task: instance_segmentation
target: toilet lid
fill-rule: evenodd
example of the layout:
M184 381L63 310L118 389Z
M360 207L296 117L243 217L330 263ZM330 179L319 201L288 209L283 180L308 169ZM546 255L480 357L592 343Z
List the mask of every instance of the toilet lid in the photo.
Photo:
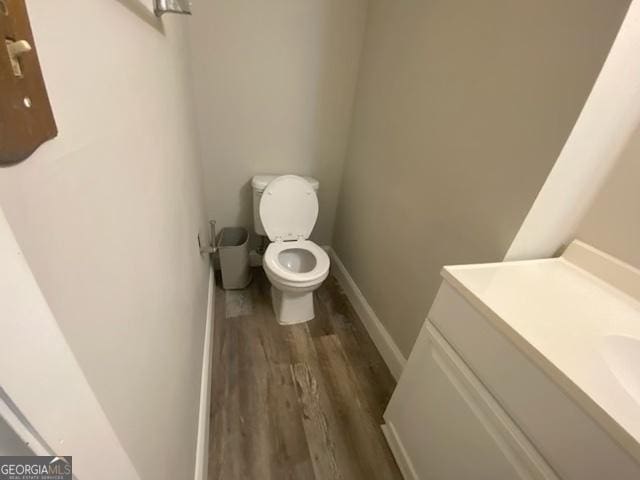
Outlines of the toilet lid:
M318 200L312 185L306 180L293 174L278 177L269 183L262 195L259 208L261 221L268 236L271 241L304 239L308 238L316 222L318 214Z

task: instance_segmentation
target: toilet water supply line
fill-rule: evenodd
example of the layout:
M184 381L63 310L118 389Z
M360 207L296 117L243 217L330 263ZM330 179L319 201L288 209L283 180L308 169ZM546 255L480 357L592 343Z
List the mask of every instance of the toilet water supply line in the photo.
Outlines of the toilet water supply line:
M203 254L207 253L209 254L217 252L217 247L215 246L216 230L216 220L209 220L210 230L210 241L208 245L200 247L200 253Z

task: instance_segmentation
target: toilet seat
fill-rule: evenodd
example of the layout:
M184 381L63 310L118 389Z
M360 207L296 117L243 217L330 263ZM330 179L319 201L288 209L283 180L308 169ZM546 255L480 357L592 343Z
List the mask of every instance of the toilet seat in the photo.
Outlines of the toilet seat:
M318 217L318 200L312 185L308 181L301 177L293 175L286 175L275 178L267 186L260 200L259 213L265 231L269 239L273 242L292 240L300 240L309 238Z
M314 285L325 279L328 275L330 263L329 257L325 251L313 242L308 240L299 240L295 241L282 241L270 243L263 257L263 264L268 274L272 275L278 282L285 286L303 288ZM280 254L289 250L294 250L298 249L310 253L315 260L315 265L309 271L303 272L296 272L289 269L282 263ZM295 256L295 251L291 253Z

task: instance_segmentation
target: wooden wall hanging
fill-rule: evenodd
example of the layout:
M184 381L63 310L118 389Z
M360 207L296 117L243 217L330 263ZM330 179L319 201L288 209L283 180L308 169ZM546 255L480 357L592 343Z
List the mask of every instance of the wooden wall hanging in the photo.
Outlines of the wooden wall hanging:
M37 149L41 144L57 135L57 130L40 67L26 7L25 0L0 0L0 75L0 165L8 165L22 161Z

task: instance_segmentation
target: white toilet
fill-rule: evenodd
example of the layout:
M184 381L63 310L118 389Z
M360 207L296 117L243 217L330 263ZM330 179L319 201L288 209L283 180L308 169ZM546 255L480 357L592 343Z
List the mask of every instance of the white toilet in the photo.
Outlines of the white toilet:
M317 181L293 175L282 176L257 176L251 181L254 192L254 222L257 233L266 235L271 241L264 254L263 261L263 268L272 285L271 291L273 306L278 322L284 326L303 322L314 319L313 293L328 276L330 263L327 253L320 247L308 239L316 222L318 214Z

